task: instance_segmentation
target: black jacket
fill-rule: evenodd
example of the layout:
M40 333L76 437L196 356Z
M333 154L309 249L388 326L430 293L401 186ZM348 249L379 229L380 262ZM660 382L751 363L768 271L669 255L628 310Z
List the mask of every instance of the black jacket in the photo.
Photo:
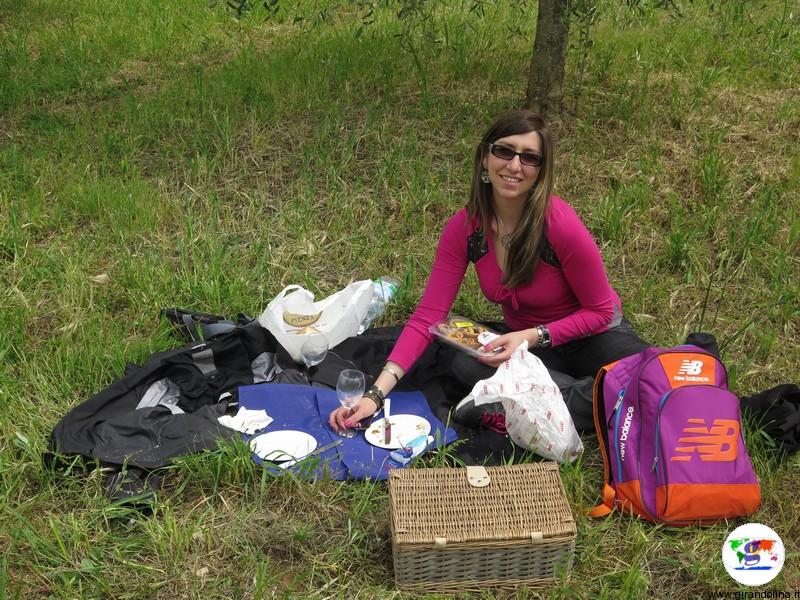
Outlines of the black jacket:
M52 460L57 455L79 455L105 463L153 468L168 464L171 458L216 447L217 440L232 437L238 433L219 425L217 420L235 400L237 387L254 383L253 361L260 355L274 356L279 347L273 336L265 329L254 323L214 337L205 344L190 344L170 351L153 354L142 366L129 365L124 376L73 409L58 422L50 436L48 459ZM179 389L176 414L164 404L136 410L153 383L168 379Z

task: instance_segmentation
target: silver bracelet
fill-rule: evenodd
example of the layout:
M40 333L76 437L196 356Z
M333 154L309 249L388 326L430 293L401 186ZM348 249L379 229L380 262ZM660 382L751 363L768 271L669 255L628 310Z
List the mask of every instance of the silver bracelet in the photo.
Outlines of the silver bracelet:
M400 377L394 369L388 365L385 365L382 369L382 371L385 371L391 374L395 379L396 383L399 383L400 379Z

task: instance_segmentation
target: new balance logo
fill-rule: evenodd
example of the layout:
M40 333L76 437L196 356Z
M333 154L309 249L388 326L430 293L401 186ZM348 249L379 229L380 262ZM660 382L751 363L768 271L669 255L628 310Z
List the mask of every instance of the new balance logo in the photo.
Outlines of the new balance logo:
M716 374L718 361L712 357L703 355L697 352L669 352L659 355L658 359L670 384L673 389L688 385L716 385Z
M676 375L698 375L701 373L703 366L703 362L699 360L690 360L686 359L688 360L683 360Z
M671 457L671 461L688 462L696 455L703 461L720 462L736 460L738 451L738 441L740 426L739 421L724 419L714 419L711 427L707 427L704 419L694 419L690 418L682 432L684 436L679 438L679 444L691 444L675 447L675 455Z
M713 374L713 363L710 363L707 367L704 361L695 359L683 359L680 364L672 379L674 383L683 384L701 384L712 383L710 376Z

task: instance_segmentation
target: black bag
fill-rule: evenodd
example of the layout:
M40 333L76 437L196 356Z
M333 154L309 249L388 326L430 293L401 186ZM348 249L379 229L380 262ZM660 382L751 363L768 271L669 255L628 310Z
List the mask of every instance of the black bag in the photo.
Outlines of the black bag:
M751 418L775 443L779 453L787 455L797 451L800 447L800 388L794 384L783 384L752 396L740 398L740 405L743 414Z

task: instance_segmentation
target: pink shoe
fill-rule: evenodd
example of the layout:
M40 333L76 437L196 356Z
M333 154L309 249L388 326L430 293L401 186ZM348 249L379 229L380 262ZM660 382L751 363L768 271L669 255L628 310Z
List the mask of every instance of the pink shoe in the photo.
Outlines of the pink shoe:
M496 433L505 435L507 432L505 421L505 413L482 413L480 427L481 428L487 429Z

